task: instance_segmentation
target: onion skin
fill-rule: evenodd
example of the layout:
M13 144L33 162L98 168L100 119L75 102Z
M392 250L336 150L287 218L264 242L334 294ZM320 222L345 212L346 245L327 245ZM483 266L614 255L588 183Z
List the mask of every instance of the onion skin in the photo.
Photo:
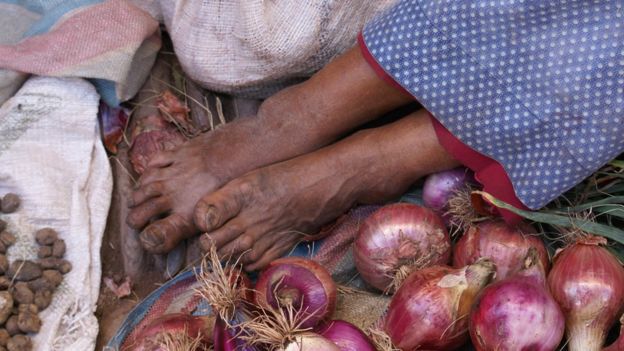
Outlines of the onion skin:
M333 320L318 328L318 334L333 342L333 343L337 345L340 351L377 351L367 336L358 328L352 324L341 320Z
M423 349L428 350L449 350L459 347L468 340L468 321L467 316L479 291L489 283L495 273L495 266L491 261L484 259L472 265L460 269L456 269L446 266L435 266L412 272L395 294L390 304L383 322L383 327L395 346L403 350Z
M453 252L453 266L459 268L473 263L482 258L490 258L496 265L497 271L495 281L500 281L517 272L523 268L526 255L531 247L536 248L540 261L547 273L550 267L549 256L542 240L537 236L537 232L533 227L526 223L513 227L500 220L488 220L469 227L454 247Z
M525 262L526 268L503 280L486 287L481 294L470 315L470 336L477 351L514 351L518 350L547 351L556 350L563 336L565 325L563 314L547 288L546 283L545 273L535 249L531 249Z
M336 304L337 288L328 271L319 264L311 260L298 257L287 257L275 260L261 273L256 284L256 291L255 300L257 305L265 309L278 308L284 308L289 304L293 306L296 311L301 311L304 321L300 327L309 328L316 326L320 321L328 319L335 312Z
M435 212L442 217L446 225L450 225L451 217L448 213L448 204L449 200L454 193L463 187L465 187L474 182L474 177L469 169L463 167L459 167L453 169L431 174L425 180L423 187L423 199L424 205L430 208Z
M372 286L382 291L386 291L393 286L397 286L395 279L398 272L405 269L409 271L436 265L444 265L449 262L451 251L451 241L446 228L441 218L430 209L412 204L399 203L385 206L375 212L362 223L354 244L354 256L356 268L366 282Z
M281 351L340 351L339 347L329 340L317 334L309 332L298 334L295 341L289 343L285 348L281 349Z
M565 248L555 256L553 268L548 277L548 282L554 297L561 307L566 317L567 336L569 340L568 347L570 351L586 351L601 350L608 331L622 311L624 304L624 269L616 258L605 248L600 246L607 243L604 238L590 237L577 242Z
M187 335L191 339L202 338L202 344L209 345L213 343L212 333L215 323L215 316L194 316L182 313L175 313L161 316L153 321L142 330L139 335L135 338L138 345L134 350L159 350L158 345L154 345L153 341L157 339L160 334L165 333L172 333L181 332Z

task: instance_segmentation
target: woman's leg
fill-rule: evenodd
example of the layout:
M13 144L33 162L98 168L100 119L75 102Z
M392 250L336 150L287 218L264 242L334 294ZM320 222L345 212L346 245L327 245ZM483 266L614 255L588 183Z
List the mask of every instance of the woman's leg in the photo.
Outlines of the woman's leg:
M153 159L132 195L132 208L127 219L129 226L140 229L147 225L141 234L142 245L151 252L160 253L169 251L182 239L196 234L198 230L193 221L193 210L200 197L210 193L232 179L256 168L294 157L317 149L331 142L360 125L413 100L380 79L363 58L358 48L353 48L303 83L284 90L262 103L257 118L244 118L192 140L175 151L162 153ZM164 217L148 225L151 219Z
M230 182L220 189L204 197L198 204L196 211L196 223L209 234L202 238L202 245L207 246L213 243L220 248L220 254L238 253L252 249L244 258L250 270L258 269L291 249L306 234L313 234L319 227L343 213L356 203L376 203L394 198L402 193L416 180L426 174L454 167L459 164L439 145L428 112L421 110L389 125L359 132L337 143L314 152L280 163L255 170Z

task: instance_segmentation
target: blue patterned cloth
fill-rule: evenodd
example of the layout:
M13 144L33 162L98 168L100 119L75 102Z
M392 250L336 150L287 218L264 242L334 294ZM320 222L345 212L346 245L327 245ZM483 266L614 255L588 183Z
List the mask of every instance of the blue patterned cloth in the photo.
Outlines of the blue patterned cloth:
M591 1L569 0L550 1L538 0L498 0L476 1L440 0L403 0L389 11L368 24L363 33L364 42L370 53L385 71L415 97L455 136L465 144L499 162L508 174L518 198L531 209L540 208L624 151L624 0L599 0Z

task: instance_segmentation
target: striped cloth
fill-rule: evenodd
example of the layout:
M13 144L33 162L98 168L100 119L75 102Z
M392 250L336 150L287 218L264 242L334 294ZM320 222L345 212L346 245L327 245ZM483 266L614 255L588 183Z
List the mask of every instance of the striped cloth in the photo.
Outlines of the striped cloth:
M134 96L149 73L161 44L160 40L159 23L147 13L124 0L0 0L0 105L16 92L29 74L62 77L81 77L90 78L105 101L111 105L115 105Z

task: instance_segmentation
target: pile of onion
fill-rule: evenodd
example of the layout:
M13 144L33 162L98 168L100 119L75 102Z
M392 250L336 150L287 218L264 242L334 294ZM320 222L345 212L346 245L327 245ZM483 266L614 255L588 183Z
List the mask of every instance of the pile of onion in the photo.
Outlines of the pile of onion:
M479 291L489 283L495 272L495 266L491 261L484 259L471 265L457 269L445 266L434 266L413 272L403 283L392 299L383 322L383 330L390 338L394 346L403 350L427 349L444 350L450 350L459 347L468 340L468 322L467 317Z
M550 266L548 253L543 242L538 236L534 228L525 222L513 227L500 220L486 220L486 221L471 225L453 248L453 266L459 268L475 262L481 258L489 258L495 263L497 270L495 279L499 281L518 271L524 267L524 261L530 247L536 249L542 265L547 273Z
M554 297L561 307L566 317L567 336L569 340L568 346L570 351L586 351L601 350L608 331L621 314L624 307L624 269L621 264L603 245L608 244L605 238L588 236L568 246L555 255L553 267L548 278L548 282Z
M431 209L443 218L445 224L451 225L451 217L449 213L449 202L453 195L459 191L466 189L472 184L474 184L474 174L468 169L463 167L459 167L453 169L431 174L425 180L423 187L423 201L425 206Z
M261 273L256 284L255 302L260 311L256 318L244 323L244 329L248 331L250 344L272 350L297 351L301 350L318 351L324 350L331 351L375 351L370 341L358 328L344 321L330 321L329 319L335 310L336 304L337 288L328 271L313 260L297 257L279 258L270 263Z
M385 206L376 211L363 222L356 237L353 249L356 268L366 282L381 291L390 291L399 286L402 280L415 270L434 265L447 264L450 258L451 246L450 238L442 219L430 209L412 204L400 203Z
M525 268L503 280L486 287L481 294L470 315L470 334L473 344L478 351L529 350L544 351L555 350L559 344L563 336L565 324L563 313L550 293L546 284L545 272L535 249L530 249L525 261Z

